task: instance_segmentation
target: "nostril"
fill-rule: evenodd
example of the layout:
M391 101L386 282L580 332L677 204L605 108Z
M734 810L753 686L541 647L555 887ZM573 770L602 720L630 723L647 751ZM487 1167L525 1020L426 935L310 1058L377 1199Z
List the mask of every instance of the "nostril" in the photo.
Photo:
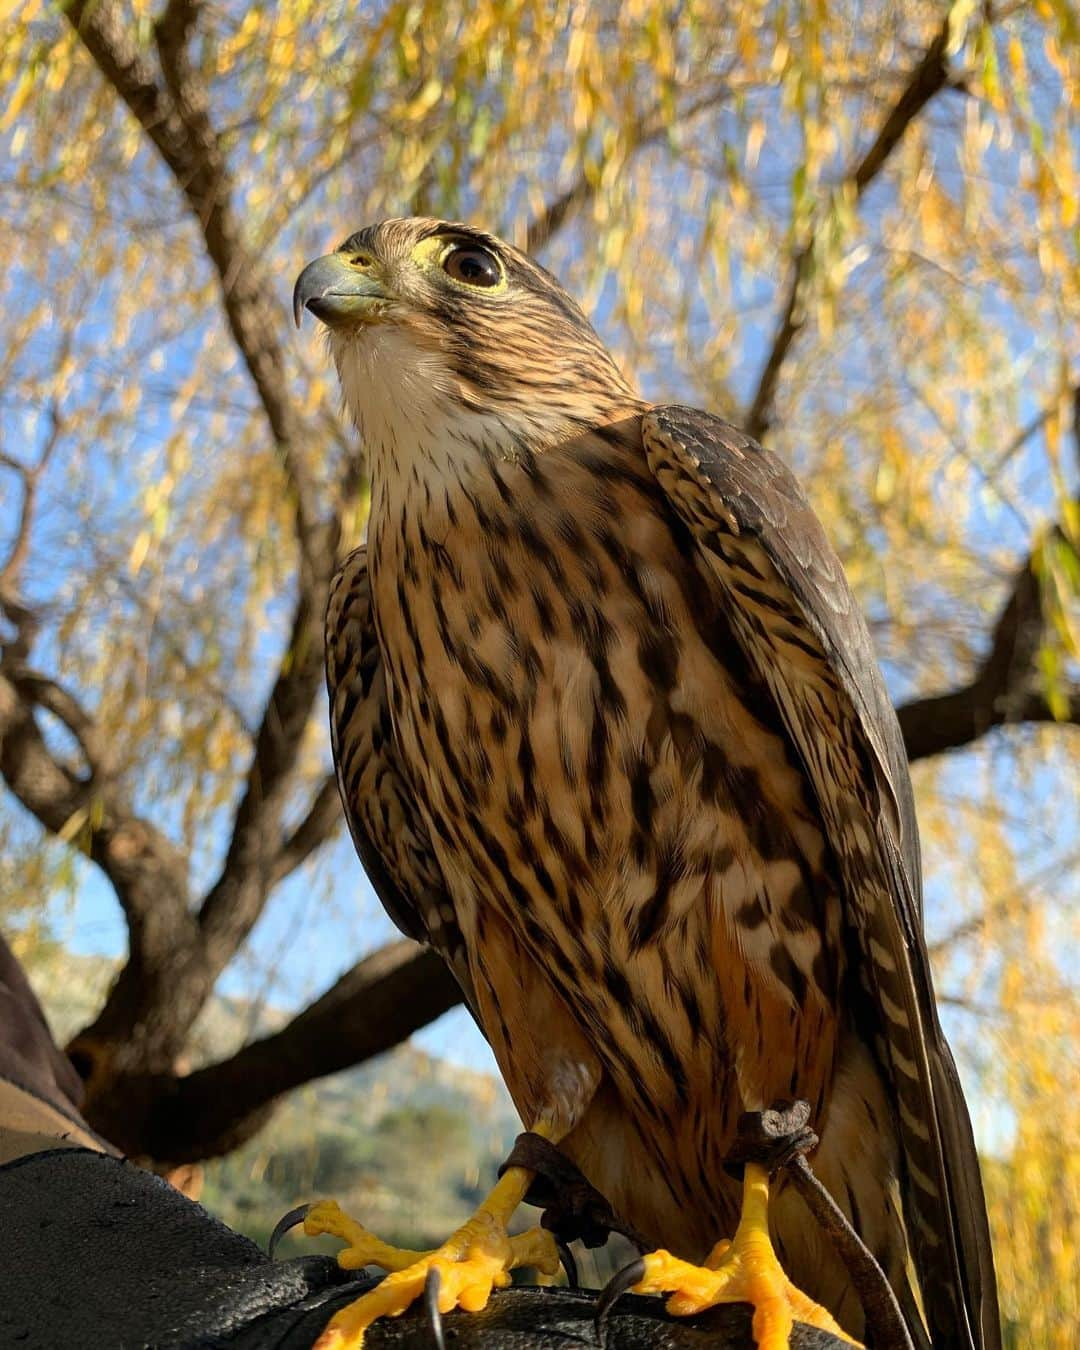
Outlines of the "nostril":
M372 261L371 256L365 253L352 254L348 260L351 265L365 268L371 265Z

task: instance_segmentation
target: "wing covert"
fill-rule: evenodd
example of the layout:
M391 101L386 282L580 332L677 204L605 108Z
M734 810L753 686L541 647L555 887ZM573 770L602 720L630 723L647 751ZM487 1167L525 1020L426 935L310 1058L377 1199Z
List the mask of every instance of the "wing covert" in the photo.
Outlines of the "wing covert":
M905 1212L934 1345L996 1350L1000 1343L995 1282L982 1187L971 1127L953 1060L938 1021L922 927L921 870L913 797L901 733L878 666L866 624L822 527L792 474L777 457L724 421L692 408L656 407L642 418L642 436L649 464L673 508L694 536L709 567L730 596L733 631L772 693L814 789L843 881L846 919L860 957L859 974L878 1019L877 1051L892 1081L905 1168Z

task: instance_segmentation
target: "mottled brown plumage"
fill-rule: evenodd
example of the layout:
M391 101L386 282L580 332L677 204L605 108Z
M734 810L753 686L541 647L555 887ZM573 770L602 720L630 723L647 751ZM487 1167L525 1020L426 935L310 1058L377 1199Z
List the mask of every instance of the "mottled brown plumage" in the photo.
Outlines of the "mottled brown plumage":
M891 1277L918 1343L926 1340L906 1271L913 1262L934 1345L997 1346L997 1315L981 1185L965 1106L935 1012L923 935L917 829L901 740L863 622L834 553L792 476L775 457L708 413L646 405L628 386L583 315L546 272L506 244L464 226L407 219L355 234L297 295L330 324L332 353L369 459L373 492L368 544L346 562L331 594L327 633L332 726L343 799L360 856L395 922L442 952L456 973L527 1125L543 1124L620 1213L656 1241L695 1260L735 1222L739 1192L721 1167L739 1114L789 1096L809 1099L821 1142L813 1166ZM769 1214L790 1275L858 1335L862 1318L844 1275L794 1195L779 1188Z

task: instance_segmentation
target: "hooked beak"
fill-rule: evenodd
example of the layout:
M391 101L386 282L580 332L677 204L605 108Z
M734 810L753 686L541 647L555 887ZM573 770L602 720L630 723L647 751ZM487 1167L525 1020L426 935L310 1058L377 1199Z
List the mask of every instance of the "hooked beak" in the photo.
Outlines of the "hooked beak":
M296 327L300 327L304 310L308 309L329 327L374 314L391 298L383 286L374 278L367 275L337 252L317 259L304 268L297 280L293 296L293 310Z

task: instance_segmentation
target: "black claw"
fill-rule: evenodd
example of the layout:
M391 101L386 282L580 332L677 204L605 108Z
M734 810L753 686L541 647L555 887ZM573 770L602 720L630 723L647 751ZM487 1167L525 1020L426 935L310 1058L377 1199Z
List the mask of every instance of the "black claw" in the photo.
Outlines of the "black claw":
M268 1241L268 1256L273 1259L277 1245L285 1234L305 1220L312 1207L311 1203L306 1203L293 1208L284 1215L275 1226Z
M645 1276L645 1261L640 1257L618 1271L609 1281L599 1296L594 1317L594 1324L598 1346L604 1347L605 1342L605 1333L607 1320L616 1302L634 1285L640 1282Z
M442 1319L438 1304L438 1300L441 1282L441 1277L438 1268L432 1265L428 1270L424 1285L424 1304L434 1343L438 1350L447 1350L443 1332Z
M567 1278L569 1289L580 1289L580 1283L577 1265L572 1252L568 1244L556 1239L556 1246L559 1253L561 1263Z

